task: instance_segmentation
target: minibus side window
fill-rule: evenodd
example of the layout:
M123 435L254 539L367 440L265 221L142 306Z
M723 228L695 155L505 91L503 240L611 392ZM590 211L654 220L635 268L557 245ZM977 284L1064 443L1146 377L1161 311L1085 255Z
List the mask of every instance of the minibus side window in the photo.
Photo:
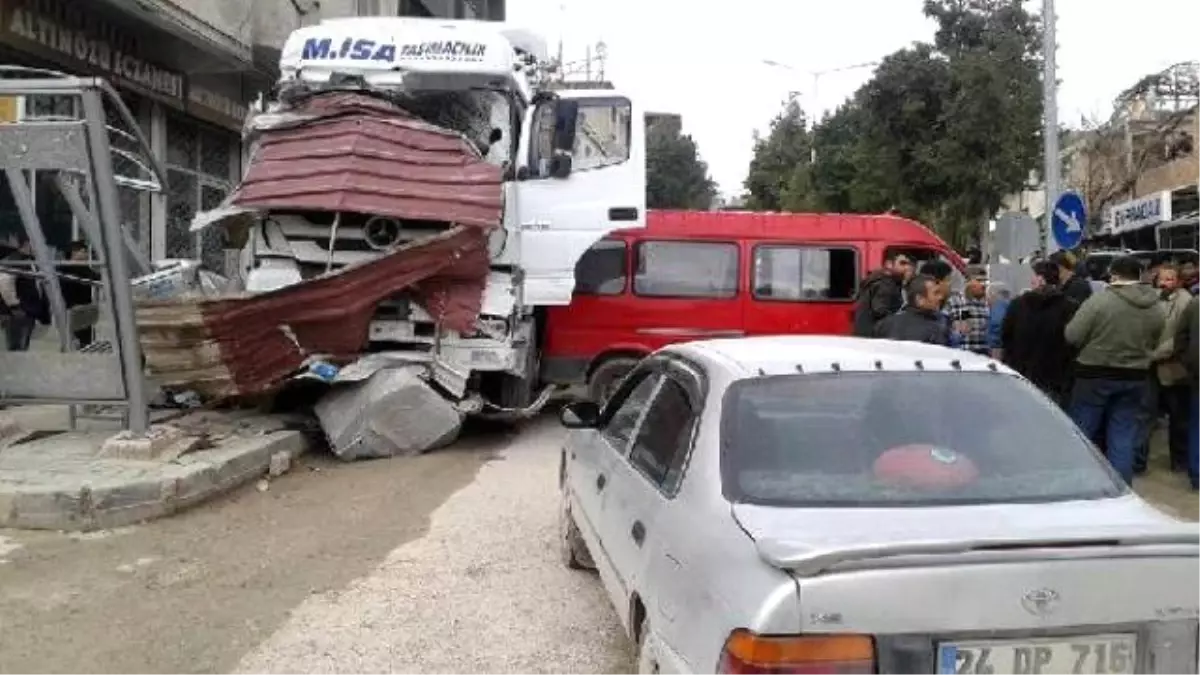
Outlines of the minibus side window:
M737 295L739 272L738 266L739 248L737 244L729 242L643 241L636 246L634 290L639 296L692 298L730 299Z
M854 249L772 244L755 246L752 290L756 299L775 301L847 301L855 298L858 282L858 252Z
M625 292L627 285L627 248L625 242L620 240L602 239L587 250L577 263L575 271L575 293L585 295L619 295Z

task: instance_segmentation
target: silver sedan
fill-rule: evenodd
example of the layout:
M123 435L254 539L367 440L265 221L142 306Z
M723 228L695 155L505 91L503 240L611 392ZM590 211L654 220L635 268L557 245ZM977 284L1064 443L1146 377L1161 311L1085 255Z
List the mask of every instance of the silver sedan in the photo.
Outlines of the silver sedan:
M639 672L814 673L1197 673L1197 624L1200 589L1200 537L1196 527L1163 515L1131 492L1063 412L1018 375L985 357L929 345L826 337L774 337L700 342L668 347L647 358L627 377L602 409L590 402L574 402L562 410L562 422L572 430L561 454L561 542L565 564L596 569L638 651Z

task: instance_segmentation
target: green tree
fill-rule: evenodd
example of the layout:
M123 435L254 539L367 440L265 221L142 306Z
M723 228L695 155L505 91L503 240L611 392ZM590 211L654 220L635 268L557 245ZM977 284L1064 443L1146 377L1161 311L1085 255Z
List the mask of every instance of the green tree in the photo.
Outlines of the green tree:
M754 210L778 211L803 210L811 201L811 179L809 168L811 145L805 115L797 100L793 98L787 102L782 110L772 122L766 137L755 135L753 156L744 185L746 190L747 208Z
M924 12L938 24L932 44L919 43L885 57L873 76L853 97L817 125L811 140L816 149L816 164L809 167L807 139L791 120L804 118L791 104L777 117L767 138L757 140L746 183L753 208L781 209L798 204L811 209L848 212L898 212L931 225L953 244L963 246L975 238L977 230L997 210L1005 196L1020 189L1033 169L1040 167L1040 26L1037 18L1023 9L1020 0L925 0Z
M647 139L647 175L646 196L648 208L673 209L708 209L717 195L716 184L710 177L707 164L701 159L695 141L688 135L661 133L650 133Z

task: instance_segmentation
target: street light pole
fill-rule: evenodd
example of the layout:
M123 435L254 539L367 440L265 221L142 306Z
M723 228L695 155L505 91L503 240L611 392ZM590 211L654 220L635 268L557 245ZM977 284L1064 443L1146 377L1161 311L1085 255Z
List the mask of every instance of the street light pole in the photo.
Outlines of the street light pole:
M1044 112L1043 119L1044 153L1043 181L1045 188L1045 209L1044 221L1045 251L1048 255L1057 248L1052 231L1051 222L1052 210L1060 194L1061 168L1058 128L1056 57L1056 18L1054 8L1054 0L1042 0L1042 15L1044 24L1043 37L1043 98Z

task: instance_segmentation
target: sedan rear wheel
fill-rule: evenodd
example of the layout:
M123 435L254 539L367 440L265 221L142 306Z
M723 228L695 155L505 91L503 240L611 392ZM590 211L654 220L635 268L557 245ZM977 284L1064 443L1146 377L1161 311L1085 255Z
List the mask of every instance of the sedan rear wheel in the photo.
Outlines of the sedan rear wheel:
M565 488L562 493L559 517L559 543L560 555L564 565L570 569L595 569L594 563L571 512L570 503Z

